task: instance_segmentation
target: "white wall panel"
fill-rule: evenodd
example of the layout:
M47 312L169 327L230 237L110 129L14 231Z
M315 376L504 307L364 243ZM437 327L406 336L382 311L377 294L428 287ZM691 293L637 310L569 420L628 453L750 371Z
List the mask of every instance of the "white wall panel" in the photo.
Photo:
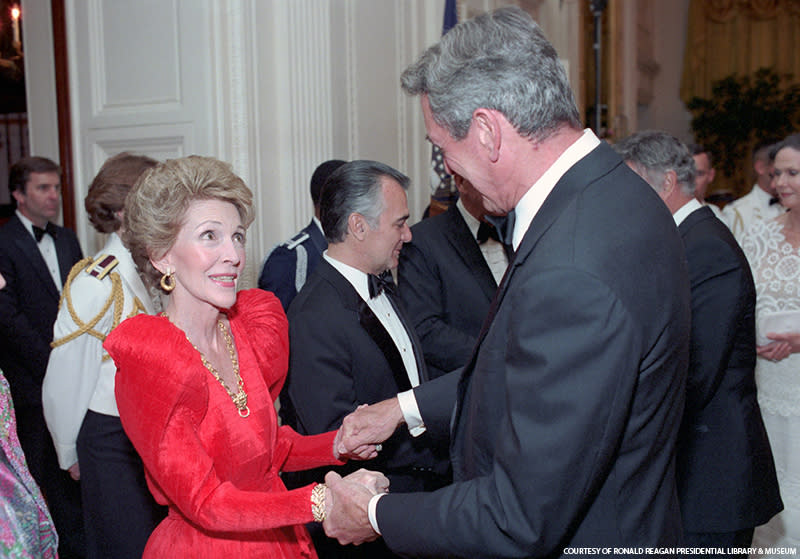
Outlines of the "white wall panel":
M93 64L93 102L94 116L117 111L150 111L163 104L166 110L177 110L182 100L180 62L180 37L178 4L176 0L166 1L150 0L126 3L123 10L118 5L100 0L92 0L89 9L89 57Z
M138 0L134 3L115 0L71 0L67 5L75 180L75 197L78 234L87 253L93 253L98 247L82 204L89 183L107 156L125 150L146 154L159 159L192 154L216 155L217 147L215 132L218 125L212 88L211 38L213 33L209 0Z

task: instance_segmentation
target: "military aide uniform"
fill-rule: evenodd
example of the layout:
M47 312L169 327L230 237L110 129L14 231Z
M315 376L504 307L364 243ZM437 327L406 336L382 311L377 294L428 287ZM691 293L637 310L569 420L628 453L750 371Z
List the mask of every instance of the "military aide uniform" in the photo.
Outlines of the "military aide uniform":
M139 276L131 256L116 234L112 233L102 251L93 258L86 258L73 267L64 288L54 329L53 345L43 385L43 402L45 417L56 447L60 467L65 470L78 461L80 470L84 520L90 557L141 557L147 539L163 513L153 500L146 486L142 463L125 434L120 423L114 392L115 365L102 347L105 336L123 320L142 312L151 314L155 311L153 302Z
M291 302L314 271L327 245L319 222L314 218L310 224L289 240L275 247L268 255L263 266L258 283L259 288L273 292L281 302L285 312Z

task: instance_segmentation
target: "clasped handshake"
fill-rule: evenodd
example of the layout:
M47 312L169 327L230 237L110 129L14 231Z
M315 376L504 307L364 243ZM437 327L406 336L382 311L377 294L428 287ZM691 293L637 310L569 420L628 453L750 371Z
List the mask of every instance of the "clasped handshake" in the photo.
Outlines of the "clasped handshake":
M359 544L376 539L378 535L371 525L368 514L369 503L373 496L389 492L389 480L381 473L361 469L343 478L335 472L329 472L325 477L325 516L322 524L326 535L337 540L342 544ZM334 442L334 452L337 458L346 459L368 460L376 457L381 448L380 444L390 437L395 430L404 420L396 398L369 406L362 405L344 419Z

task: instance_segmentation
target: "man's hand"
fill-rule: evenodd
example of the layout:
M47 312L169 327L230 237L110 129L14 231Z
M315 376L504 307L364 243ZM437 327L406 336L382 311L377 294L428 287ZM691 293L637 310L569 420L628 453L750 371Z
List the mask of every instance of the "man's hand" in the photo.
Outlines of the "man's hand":
M373 529L369 521L368 512L369 501L375 493L354 479L358 479L371 484L377 489L379 485L378 480L370 480L360 473L376 474L365 470L360 470L343 479L336 472L330 472L324 477L327 488L326 498L332 500L332 505L326 505L328 512L322 526L327 536L336 539L343 545L352 544L356 545L377 539L378 535ZM361 474L355 478L356 474Z
M368 460L376 457L380 448L376 448L375 444L362 445L357 448L350 450L345 449L342 444L343 430L340 428L337 432L333 446L334 457L338 460L347 460L351 459L358 460ZM367 403L358 406L357 410L367 407Z
M341 455L360 455L367 451L370 446L374 449L376 444L382 443L392 435L398 426L405 421L397 397L368 406L361 406L344 418L342 425L337 435L338 443L337 452Z
M80 480L80 473L79 466L78 462L76 462L71 466L67 469L67 470L73 480L78 481Z

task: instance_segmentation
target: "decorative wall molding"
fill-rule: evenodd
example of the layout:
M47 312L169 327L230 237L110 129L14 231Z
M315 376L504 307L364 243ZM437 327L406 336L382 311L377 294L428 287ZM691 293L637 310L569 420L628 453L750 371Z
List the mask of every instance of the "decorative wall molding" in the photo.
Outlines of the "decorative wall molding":
M181 88L180 23L181 14L176 0L167 0L156 4L141 2L126 4L124 11L101 0L91 0L87 12L88 60L92 66L90 86L92 117L113 117L117 114L133 114L143 111L172 111L181 110L184 93ZM144 72L153 72L147 79L142 79ZM159 59L160 65L151 64L153 59ZM147 33L136 32L141 29L148 29Z

